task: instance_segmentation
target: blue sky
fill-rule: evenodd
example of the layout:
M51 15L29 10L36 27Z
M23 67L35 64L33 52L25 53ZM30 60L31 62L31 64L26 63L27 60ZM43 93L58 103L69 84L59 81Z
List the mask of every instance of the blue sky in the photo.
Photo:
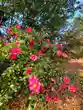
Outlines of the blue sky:
M71 17L68 19L67 20L68 25L64 26L60 29L60 33L63 34L64 34L65 31L73 29L71 28L74 20L78 17L82 16L83 18L83 14L79 11L81 10L77 10L76 10L73 17ZM83 5L83 4L83 0L75 0L77 1L75 2L80 1L80 5L82 5ZM82 7L82 9L80 9L83 10L83 6ZM78 4L76 7L79 6Z
M72 23L74 19L80 16L82 16L83 18L83 14L79 11L81 10L76 10L74 14L73 18L70 18L66 20L70 23ZM80 1L80 5L81 5L83 5L83 0L77 0L75 1ZM74 6L79 6L75 4ZM83 6L82 6L82 10L83 10Z
M80 10L77 10L75 13L75 17L80 16L80 15L83 16L83 14L80 13ZM83 0L79 0L80 1L80 5L83 5ZM83 11L83 6L81 7L82 9ZM78 1L78 0L77 0L77 1Z
M82 3L83 3L83 0L78 0Z

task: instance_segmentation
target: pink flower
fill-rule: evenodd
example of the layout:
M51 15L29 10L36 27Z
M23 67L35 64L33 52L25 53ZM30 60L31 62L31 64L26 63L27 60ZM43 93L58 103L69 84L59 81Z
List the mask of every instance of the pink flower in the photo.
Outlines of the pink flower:
M70 83L70 79L68 77L64 77L63 80L65 84L69 84Z
M53 101L58 102L61 100L55 96L53 99Z
M40 91L40 86L41 86L39 81L37 77L35 76L30 76L29 80L28 78L29 83L29 87L30 91L32 91L34 93L39 93Z
M16 54L10 54L9 58L12 60L16 60L17 56Z
M53 91L54 93L55 89L54 86L53 88L52 86L51 91Z
M30 58L33 62L34 61L38 60L38 56L33 54L33 55L30 56Z
M47 42L50 43L50 39L47 39Z
M50 96L46 96L45 100L48 102L50 102L52 99L51 100Z
M9 50L11 51L10 52L13 54L18 54L16 55L21 54L21 52L22 52L20 48L13 48Z
M35 76L31 75L28 80L30 82L28 83L32 85L34 82L35 81L39 82L38 81L38 78Z
M75 85L74 86L73 84L69 86L68 89L69 91L75 93L77 89Z
M16 28L19 29L23 28L22 27L21 25L17 24L16 23Z
M62 56L62 51L58 50L56 53L57 56Z
M16 47L17 45L19 47L20 46L20 42L16 42L14 43Z
M11 43L7 42L3 44L6 46L9 46L10 44Z
M31 33L32 32L32 28L31 27L27 27L29 28L26 28L26 32Z
M26 71L26 74L30 74L32 71L31 67L30 69L29 67Z

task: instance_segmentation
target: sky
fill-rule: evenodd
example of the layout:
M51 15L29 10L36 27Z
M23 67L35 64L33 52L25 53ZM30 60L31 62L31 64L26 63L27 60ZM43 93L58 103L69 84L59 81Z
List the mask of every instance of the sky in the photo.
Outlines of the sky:
M72 30L73 22L76 18L81 17L79 16L83 17L83 13L80 12L80 10L76 10L74 13L73 17L71 17L67 19L67 24L69 25L62 26L60 30L60 33L63 35L65 31L70 30ZM82 6L83 4L83 0L76 0L76 2L80 1L80 6L81 4ZM79 5L74 5L75 7L79 6ZM83 6L82 7L81 11L82 9L83 11Z
M83 3L83 0L78 0L82 3Z
M81 10L80 9L76 10L73 17L76 18L76 17L83 16L83 15L80 11L83 10L83 6L81 6ZM78 6L83 5L83 0L79 0L80 2L80 4L79 5L77 4L74 5L75 8ZM76 0L77 2L79 1L77 0Z

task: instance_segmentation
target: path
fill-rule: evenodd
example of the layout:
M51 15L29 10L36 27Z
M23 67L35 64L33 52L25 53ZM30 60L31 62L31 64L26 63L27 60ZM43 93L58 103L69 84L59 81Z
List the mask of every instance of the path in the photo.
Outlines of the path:
M80 73L81 76L83 76L83 58L81 59L71 59L69 62L68 60L68 64L64 64L63 67L68 73L73 73L77 72Z

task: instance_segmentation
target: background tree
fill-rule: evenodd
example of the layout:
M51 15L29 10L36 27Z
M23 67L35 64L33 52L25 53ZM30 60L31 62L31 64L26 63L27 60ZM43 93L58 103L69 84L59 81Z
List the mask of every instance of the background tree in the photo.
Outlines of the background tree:
M37 29L45 28L50 30L51 31L59 29L61 25L62 26L64 24L67 17L67 1L65 0L39 0L41 1L37 0L5 0L5 1L3 0L1 1L6 3L9 5L5 6L3 2L3 4L2 9L4 9L4 12L6 9L6 14L9 15L14 15L14 12L21 12L23 15L24 20L23 18L23 20L25 24L27 24L32 27L35 27Z

